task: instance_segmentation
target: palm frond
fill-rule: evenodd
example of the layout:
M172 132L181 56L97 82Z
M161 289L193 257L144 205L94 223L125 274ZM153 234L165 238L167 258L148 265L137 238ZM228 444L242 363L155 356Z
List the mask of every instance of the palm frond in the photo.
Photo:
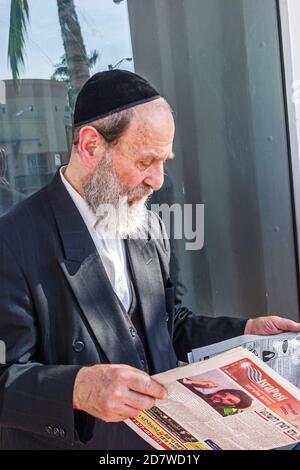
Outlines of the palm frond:
M88 56L88 63L89 69L93 68L96 64L99 58L99 53L95 48L93 51L92 50Z
M55 70L50 79L52 80L63 81L69 81L70 79L70 75L68 67L61 65L62 66L57 65Z
M24 66L25 44L25 35L27 31L27 25L29 22L29 8L27 0L11 0L9 33L8 50L8 59L14 82L15 88L19 90L20 82L20 67Z
M53 80L63 81L67 83L69 83L70 79L70 71L67 65L67 63L66 54L63 54L60 58L60 62L54 65L54 72L50 78ZM90 52L87 58L88 62L88 66L91 70L96 64L100 56L99 52L95 49Z

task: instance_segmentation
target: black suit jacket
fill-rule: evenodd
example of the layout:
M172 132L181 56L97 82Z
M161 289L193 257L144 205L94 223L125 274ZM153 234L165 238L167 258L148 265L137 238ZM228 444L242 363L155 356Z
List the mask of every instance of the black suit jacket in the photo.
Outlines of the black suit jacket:
M77 209L57 173L50 184L15 207L0 219L0 339L6 343L6 364L0 367L0 448L5 449L127 449L148 448L147 444L135 435L124 423L108 424L72 409L72 396L75 377L82 366L104 363L128 364L140 368L140 360L126 322L92 239ZM227 318L212 318L195 315L178 302L169 273L169 243L162 235L164 229L158 217L151 213L151 231L141 240L126 240L126 248L131 265L146 331L152 363L156 373L176 367L178 359L184 360L190 349L244 333L245 321Z

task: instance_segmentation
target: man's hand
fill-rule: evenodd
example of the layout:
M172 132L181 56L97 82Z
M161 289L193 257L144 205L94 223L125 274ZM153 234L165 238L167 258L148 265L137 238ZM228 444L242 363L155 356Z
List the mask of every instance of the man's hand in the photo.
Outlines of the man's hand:
M300 324L288 319L277 316L266 316L247 320L245 330L245 334L266 335L274 335L285 332L300 332Z
M194 386L195 387L201 388L204 389L216 388L220 387L218 386L220 385L212 381L201 381L192 379L184 378L183 381L184 384L189 384Z
M73 396L73 408L84 411L89 414L106 422L119 422L137 416L142 410L150 408L155 405L155 399L163 399L167 397L167 392L165 388L144 372L126 365L94 365L96 366L84 367L79 370L75 380Z

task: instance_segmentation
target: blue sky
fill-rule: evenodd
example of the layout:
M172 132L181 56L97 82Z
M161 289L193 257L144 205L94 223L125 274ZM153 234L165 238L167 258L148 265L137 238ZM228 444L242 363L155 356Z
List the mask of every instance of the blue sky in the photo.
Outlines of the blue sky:
M87 51L97 49L102 56L92 73L107 69L108 64L114 64L124 57L132 57L132 53L128 15L126 1L116 4L111 0L75 0L76 7ZM21 73L21 78L50 78L53 71L53 65L59 62L59 57L64 54L57 12L56 0L29 0L30 20L26 41L26 53L25 68ZM0 80L11 78L11 73L7 65L7 52L10 6L10 0L0 0L0 43L1 47L0 60ZM132 71L134 66L133 62L123 61L122 67Z

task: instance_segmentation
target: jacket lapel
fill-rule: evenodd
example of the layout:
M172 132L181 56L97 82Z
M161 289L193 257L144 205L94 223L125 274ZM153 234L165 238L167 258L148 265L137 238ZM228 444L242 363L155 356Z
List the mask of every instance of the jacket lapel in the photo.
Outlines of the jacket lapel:
M173 349L168 331L166 320L166 308L165 297L160 265L156 249L153 241L151 240L146 243L142 240L129 239L125 241L127 249L134 279L137 294L140 304L148 340L149 348L155 372L158 373L176 367L176 358Z
M108 278L100 257L87 228L80 214L63 184L58 171L48 189L49 198L53 209L61 239L64 247L65 257L58 260L64 274L98 343L111 363L120 363L129 364L135 367L140 367L140 361L124 316Z

